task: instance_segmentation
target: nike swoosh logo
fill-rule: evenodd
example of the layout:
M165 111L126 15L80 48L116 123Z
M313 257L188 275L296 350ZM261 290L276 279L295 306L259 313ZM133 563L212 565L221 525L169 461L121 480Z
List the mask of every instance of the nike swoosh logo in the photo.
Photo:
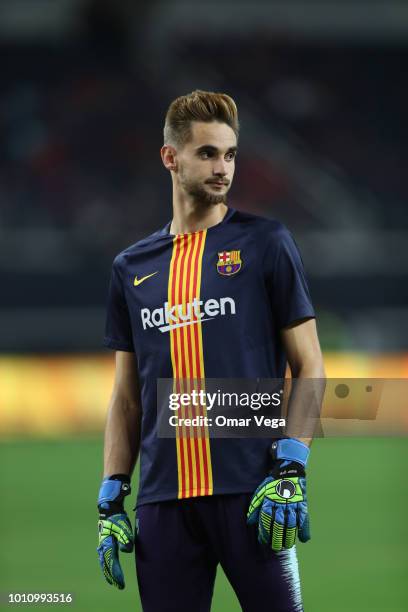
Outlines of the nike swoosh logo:
M147 279L153 276L159 272L157 271L155 272L150 274L143 277L139 279L138 280L137 275L134 280L134 286L138 286L139 285Z

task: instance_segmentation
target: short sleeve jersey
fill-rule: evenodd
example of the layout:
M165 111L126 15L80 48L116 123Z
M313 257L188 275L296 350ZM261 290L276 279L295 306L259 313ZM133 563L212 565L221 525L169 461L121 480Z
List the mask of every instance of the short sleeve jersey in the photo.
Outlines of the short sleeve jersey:
M299 320L315 317L299 251L291 234L282 223L228 208L227 213L220 223L205 230L175 236L168 233L170 224L121 252L114 260L109 294L104 345L113 349L135 352L141 391L142 421L140 460L140 480L137 504L205 495L252 492L268 472L270 443L268 439L212 438L207 434L189 441L158 437L156 424L157 379L250 378L284 378L286 358L279 330Z

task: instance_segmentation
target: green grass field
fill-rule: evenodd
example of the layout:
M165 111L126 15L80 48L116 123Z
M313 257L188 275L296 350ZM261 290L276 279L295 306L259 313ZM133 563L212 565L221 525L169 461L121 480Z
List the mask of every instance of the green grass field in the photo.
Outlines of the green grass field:
M408 489L405 469L408 462L408 440L404 438L372 439L318 439L314 443L308 472L312 541L298 547L306 612L402 611L407 609L408 594L407 513ZM3 442L0 447L0 473L1 511L0 592L4 601L4 594L10 592L72 592L75 599L70 608L79 611L141 610L136 583L133 555L121 555L127 583L125 591L119 592L106 584L100 571L96 553L97 537L95 500L98 492L102 461L102 435L94 438L63 439L52 441L23 441ZM213 603L213 612L232 612L241 610L235 596L219 569ZM31 604L29 609L45 607Z

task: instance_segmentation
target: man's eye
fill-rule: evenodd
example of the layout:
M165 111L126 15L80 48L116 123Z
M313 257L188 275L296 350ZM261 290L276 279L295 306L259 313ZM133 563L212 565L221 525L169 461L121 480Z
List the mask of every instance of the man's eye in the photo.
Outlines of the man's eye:
M226 158L228 161L232 161L235 157L237 155L233 152L226 154Z
M211 155L209 151L201 151L200 154L201 159L209 159L207 158L211 157Z

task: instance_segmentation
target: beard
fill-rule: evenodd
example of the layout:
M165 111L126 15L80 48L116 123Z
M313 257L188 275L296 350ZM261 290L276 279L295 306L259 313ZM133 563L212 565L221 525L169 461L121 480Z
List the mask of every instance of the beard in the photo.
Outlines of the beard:
M187 178L181 170L180 175L180 181L183 188L187 194L193 197L197 204L204 206L208 206L220 204L226 204L227 198L227 193L221 194L214 194L209 192L201 182Z

